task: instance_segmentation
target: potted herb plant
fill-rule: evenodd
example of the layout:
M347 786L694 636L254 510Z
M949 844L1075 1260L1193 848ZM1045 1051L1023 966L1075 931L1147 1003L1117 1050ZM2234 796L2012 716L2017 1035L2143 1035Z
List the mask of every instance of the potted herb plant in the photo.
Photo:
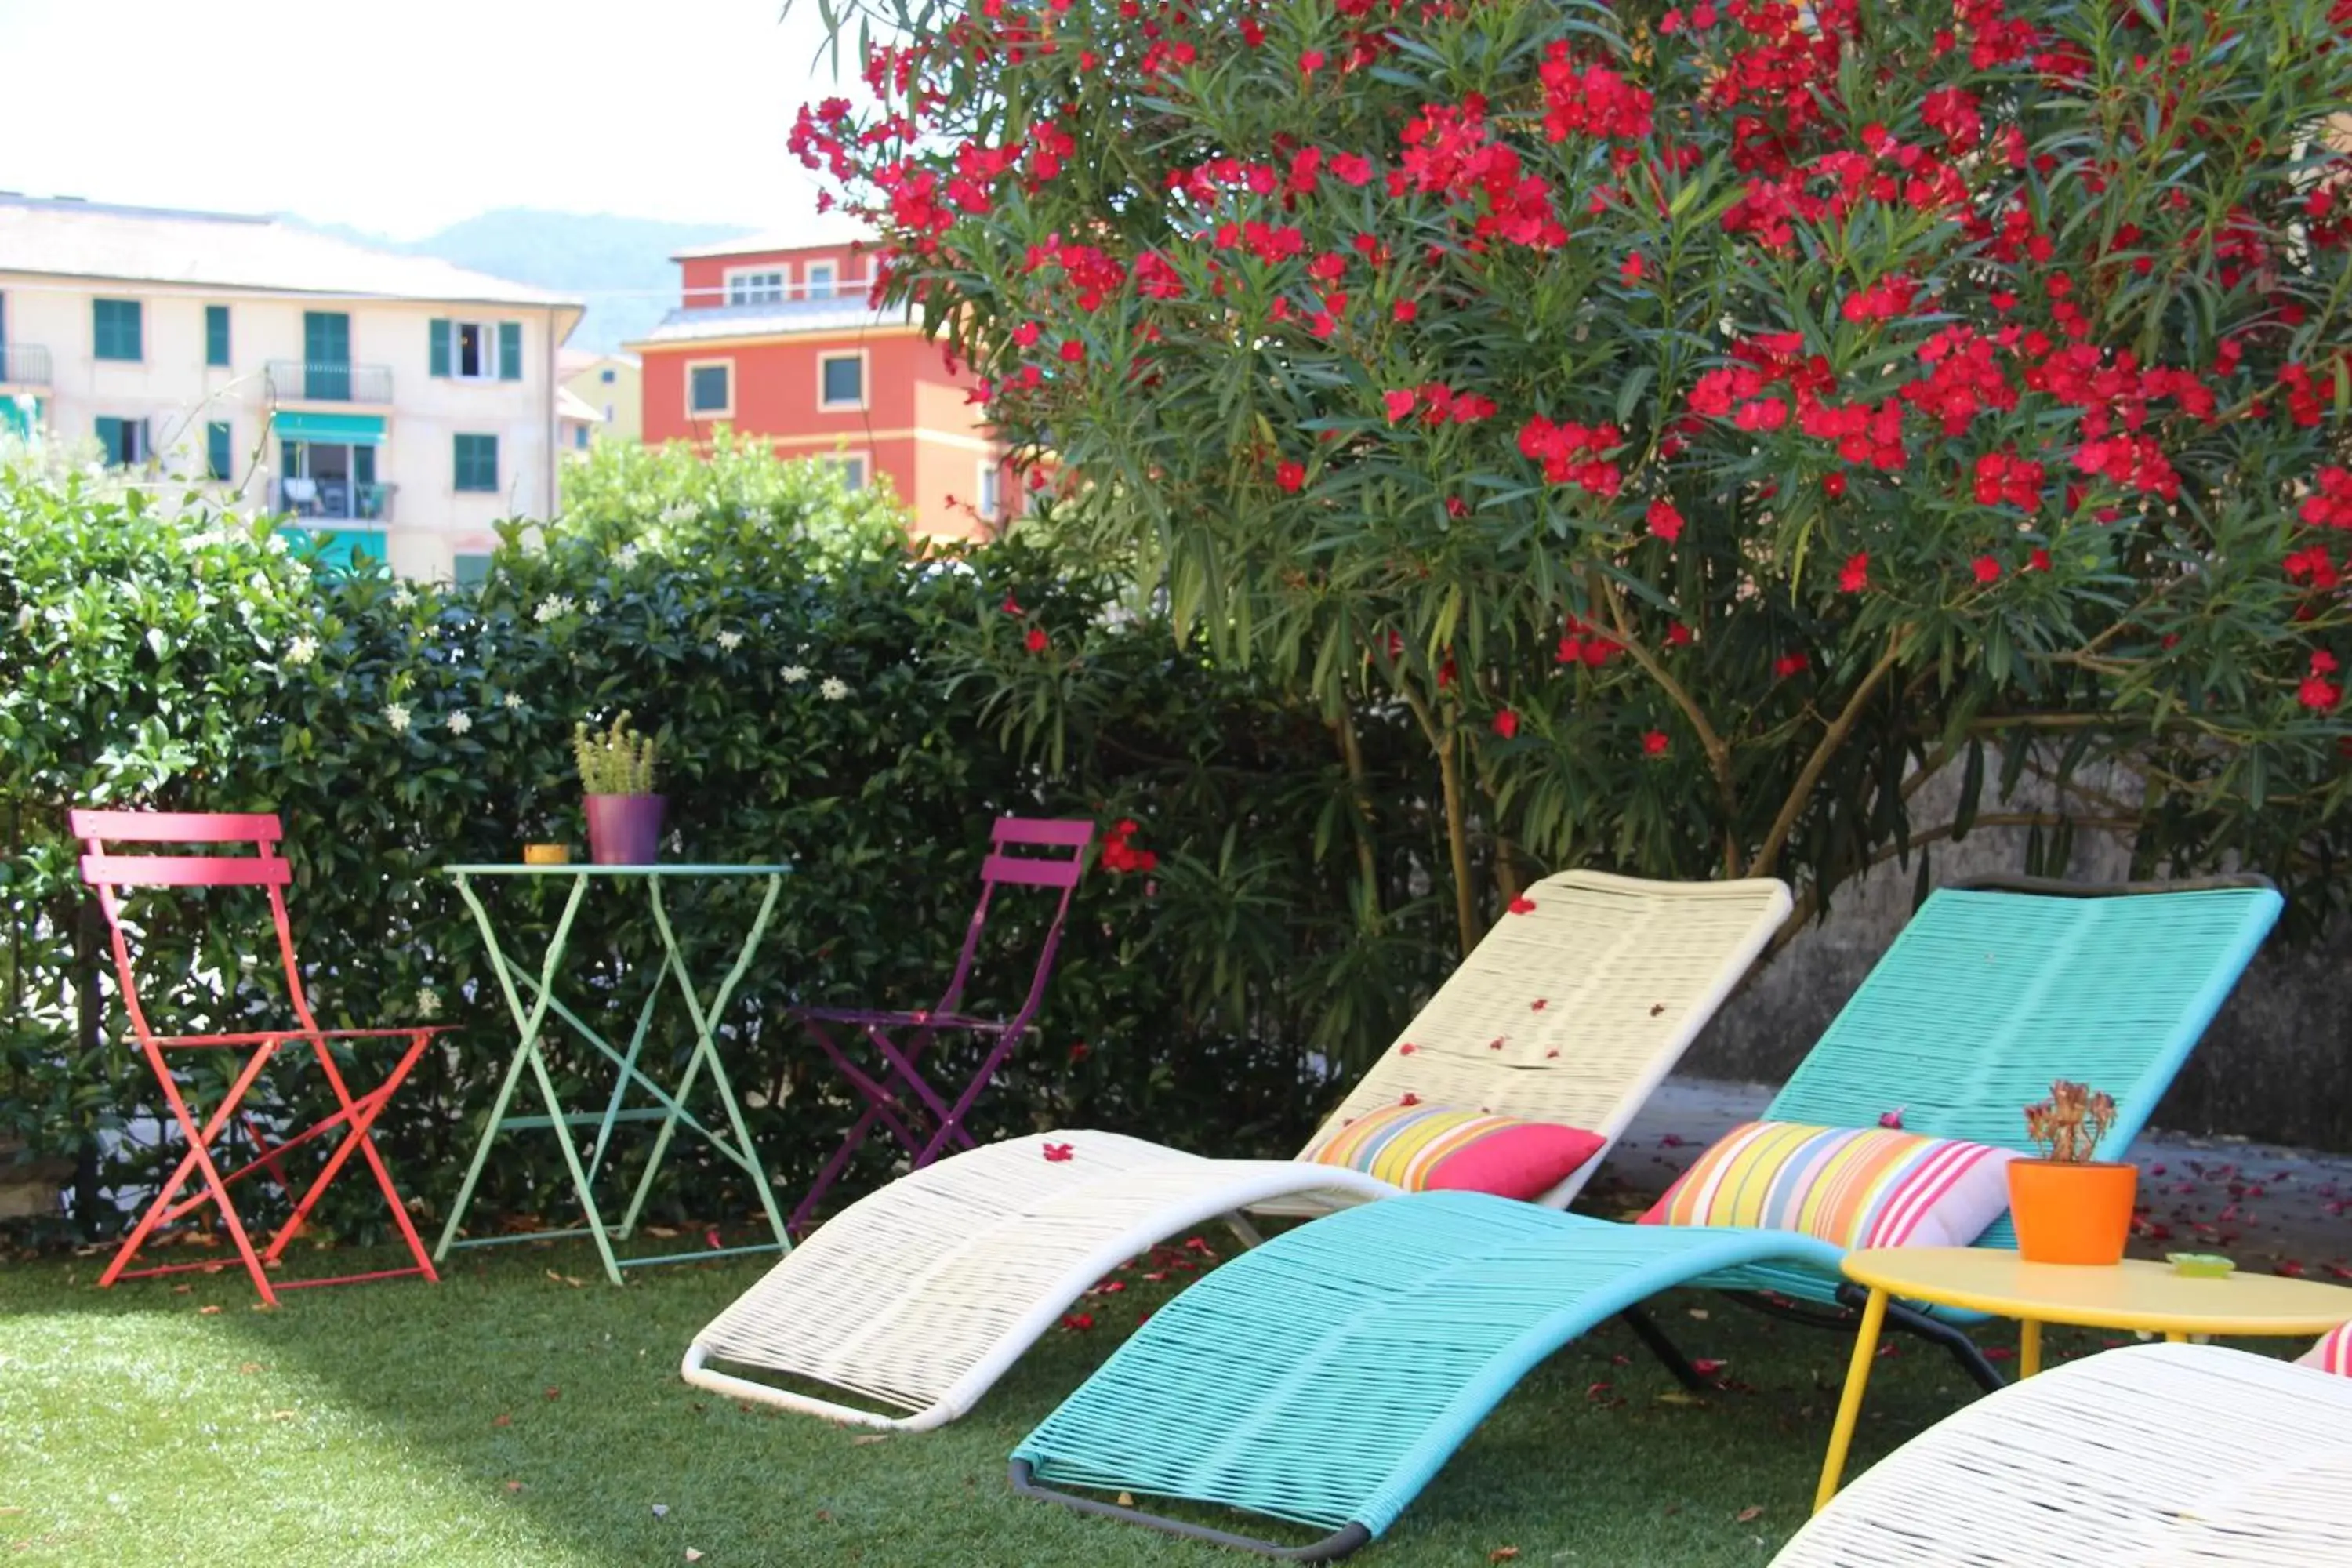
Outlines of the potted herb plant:
M664 798L652 791L656 757L655 740L629 729L630 712L624 710L602 731L591 731L583 721L575 723L572 747L585 797L585 813L592 859L601 865L644 865L656 860L664 811Z
M2099 1144L2116 1117L2116 1106L2109 1094L2063 1079L2052 1083L2050 1099L2024 1109L2029 1137L2045 1152L2042 1158L2015 1160L2007 1167L2011 1205L2021 1256L2029 1262L2111 1266L2120 1261L2129 1232L2137 1192L2137 1165L2095 1158Z

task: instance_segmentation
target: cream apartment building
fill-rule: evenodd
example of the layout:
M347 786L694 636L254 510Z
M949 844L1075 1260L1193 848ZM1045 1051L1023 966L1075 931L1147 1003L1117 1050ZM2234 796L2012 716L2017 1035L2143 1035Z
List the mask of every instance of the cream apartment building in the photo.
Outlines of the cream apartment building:
M580 301L426 258L381 252L266 218L0 195L0 433L96 448L102 461L138 475L212 488L226 500L274 514L324 543L331 559L371 554L407 577L471 579L486 568L497 520L553 515L562 442L557 352L583 313Z

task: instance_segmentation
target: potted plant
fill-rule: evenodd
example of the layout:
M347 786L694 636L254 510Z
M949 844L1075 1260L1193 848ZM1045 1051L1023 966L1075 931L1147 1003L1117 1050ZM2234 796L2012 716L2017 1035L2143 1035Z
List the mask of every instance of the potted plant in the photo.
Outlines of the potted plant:
M2050 1099L2024 1109L2029 1137L2045 1152L2042 1158L2015 1160L2007 1167L2011 1205L2021 1256L2029 1262L2111 1266L2120 1261L2128 1235L2137 1191L2137 1167L2129 1163L2096 1160L2098 1146L2116 1117L2116 1108L2110 1095L2063 1079L2052 1083Z
M604 731L591 731L583 722L576 722L572 744L585 796L585 812L592 859L601 865L644 865L656 860L664 811L664 798L652 792L656 757L655 741L628 728L631 714L624 710Z

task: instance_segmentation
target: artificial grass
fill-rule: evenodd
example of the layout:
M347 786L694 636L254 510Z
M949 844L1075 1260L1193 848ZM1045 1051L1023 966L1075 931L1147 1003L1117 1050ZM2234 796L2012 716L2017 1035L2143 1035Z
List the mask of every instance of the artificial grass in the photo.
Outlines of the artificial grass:
M1005 1455L1171 1289L1128 1274L1128 1289L1085 1302L1096 1328L1052 1333L968 1417L930 1435L879 1437L710 1395L680 1383L676 1363L693 1332L767 1267L758 1258L638 1270L621 1289L604 1284L584 1246L558 1242L460 1256L439 1287L406 1280L286 1294L281 1309L261 1311L239 1270L91 1287L104 1258L11 1263L0 1275L0 1554L12 1563L632 1565L698 1559L707 1564L1236 1564L1248 1559L1013 1497L1004 1481ZM1703 1565L1763 1563L1805 1517L1850 1341L1764 1320L1707 1295L1677 1292L1654 1305L1690 1354L1723 1359L1727 1390L1694 1400L1614 1325L1566 1350L1521 1384L1385 1537L1354 1559L1370 1568L1483 1563ZM1851 1474L1970 1395L1943 1354L1906 1342L1875 1372ZM359 1254L335 1258L333 1271L374 1265ZM2098 1342L2053 1334L2060 1352Z

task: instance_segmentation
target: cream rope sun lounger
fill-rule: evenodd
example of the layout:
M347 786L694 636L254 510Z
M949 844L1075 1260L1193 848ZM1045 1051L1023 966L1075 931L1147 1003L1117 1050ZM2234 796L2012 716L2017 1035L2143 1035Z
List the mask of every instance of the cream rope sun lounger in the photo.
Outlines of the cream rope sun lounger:
M1074 1129L1012 1140L936 1163L894 1182L834 1217L696 1337L681 1370L693 1385L835 1419L901 1430L923 1430L961 1415L1078 1296L1127 1259L1178 1231L1263 1205L1311 1203L1310 1213L1395 1195L1399 1189L1366 1174L1303 1160L1211 1160L1118 1134ZM1504 916L1310 1142L1309 1150L1365 1112L1406 1100L1581 1127L1608 1143L1540 1201L1563 1207L1743 975L1790 909L1789 890L1776 879L1680 885L1573 871L1535 884L1522 911ZM804 1379L885 1407L882 1411L781 1388L711 1365L715 1362Z
M1990 1564L2095 1563L2107 1567L2343 1568L2352 1563L2352 1380L2219 1346L2153 1344L2100 1353L2014 1384L1948 1416L1871 1468L1801 1531L1773 1561L1773 1568L1985 1568Z

